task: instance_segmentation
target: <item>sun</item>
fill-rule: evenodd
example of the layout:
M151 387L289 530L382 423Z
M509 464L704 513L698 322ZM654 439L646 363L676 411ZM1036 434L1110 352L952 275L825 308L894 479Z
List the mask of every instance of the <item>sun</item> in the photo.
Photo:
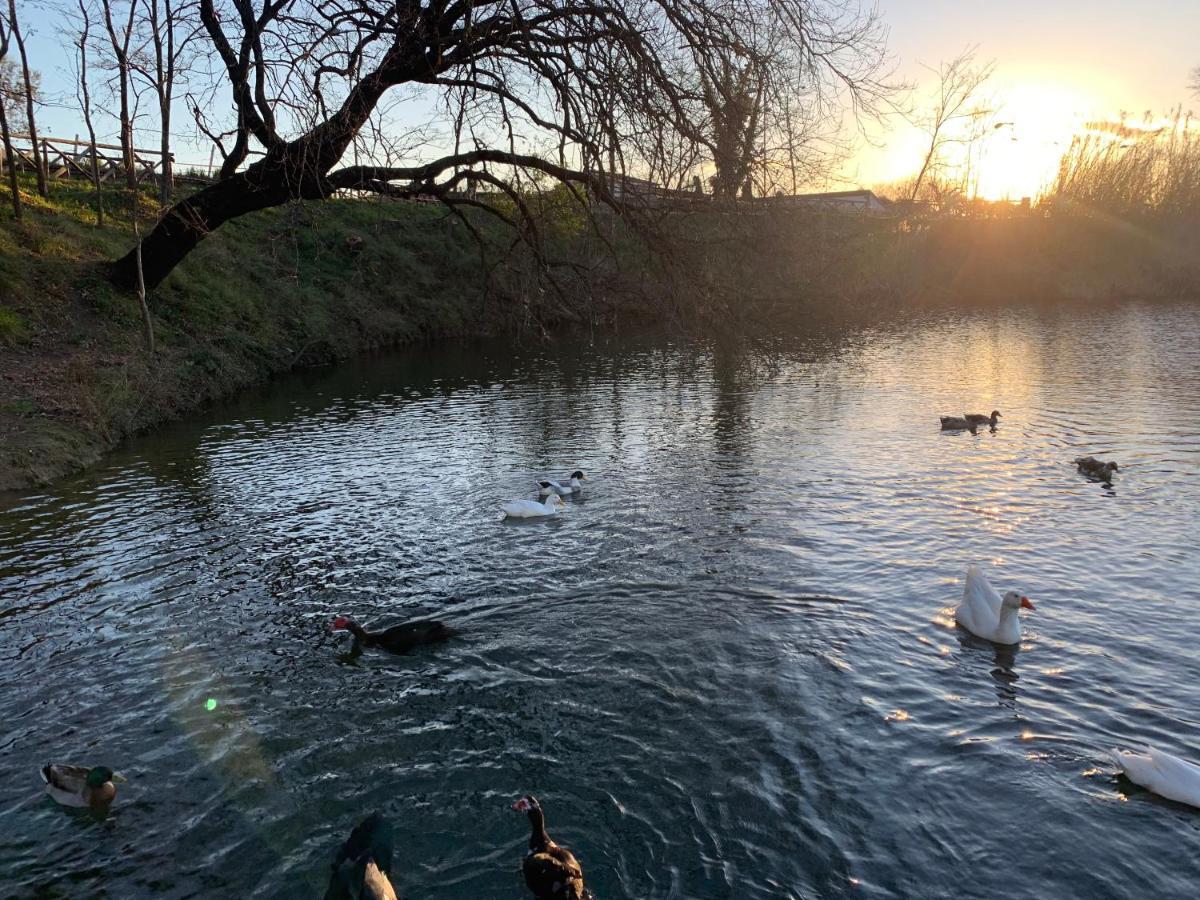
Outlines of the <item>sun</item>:
M1103 99L1097 91L1051 78L1037 78L999 84L994 94L997 110L994 121L977 146L973 163L976 170L974 192L981 198L992 200L1019 200L1025 197L1036 198L1052 182L1062 155L1069 147L1073 137L1083 132L1087 121L1108 114Z

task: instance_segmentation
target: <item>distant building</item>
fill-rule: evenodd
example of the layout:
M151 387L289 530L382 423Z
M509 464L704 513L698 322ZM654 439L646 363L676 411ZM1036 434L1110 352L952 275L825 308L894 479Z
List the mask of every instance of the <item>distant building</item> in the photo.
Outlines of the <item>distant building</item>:
M615 201L655 206L677 202L691 202L707 199L699 188L699 179L693 179L692 190L685 190L669 188L647 180L627 175L616 174L608 176L608 188Z
M813 206L837 211L867 215L884 215L894 213L893 204L889 201L879 197L869 189L823 192L763 198L760 202L789 206Z

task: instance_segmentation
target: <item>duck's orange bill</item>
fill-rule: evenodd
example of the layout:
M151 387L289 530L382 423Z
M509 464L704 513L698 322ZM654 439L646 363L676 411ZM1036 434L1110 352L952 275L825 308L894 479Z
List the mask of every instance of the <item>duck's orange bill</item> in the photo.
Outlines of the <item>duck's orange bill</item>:
M1022 595L1020 603L1021 608L1032 610L1036 609L1035 605L1030 601L1028 597Z

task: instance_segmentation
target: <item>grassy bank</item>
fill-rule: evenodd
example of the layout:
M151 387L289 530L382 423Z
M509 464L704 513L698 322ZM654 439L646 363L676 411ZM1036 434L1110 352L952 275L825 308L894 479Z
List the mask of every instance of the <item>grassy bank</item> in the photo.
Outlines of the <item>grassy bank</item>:
M157 346L153 357L145 350L138 300L110 288L101 267L131 246L130 210L109 195L109 224L97 229L87 186L58 183L45 203L26 185L24 222L0 212L0 491L39 484L86 465L123 438L291 368L334 361L366 350L433 338L477 337L502 332L539 333L567 322L585 320L596 326L648 316L708 335L763 335L832 320L867 320L915 307L1069 301L1086 305L1128 299L1200 299L1200 227L1183 217L1092 214L1078 205L1069 213L988 218L876 219L762 204L642 211L649 227L637 234L602 212L595 223L561 189L529 196L546 256L536 261L488 218L472 219L485 241L484 254L464 223L435 205L345 199L269 210L233 221L206 240L149 299ZM143 196L142 221L153 221L154 204Z
M479 249L462 225L434 206L342 201L272 210L229 223L210 238L149 299L157 346L153 358L144 349L138 300L111 289L100 267L132 245L129 206L116 208L117 195L110 196L107 225L95 228L90 193L84 186L59 183L46 203L26 184L24 222L14 222L8 209L0 213L0 491L41 483L93 461L122 438L290 368L334 360L374 348L431 338L486 334L511 325L514 307L485 290ZM144 197L146 221L152 221L154 209Z

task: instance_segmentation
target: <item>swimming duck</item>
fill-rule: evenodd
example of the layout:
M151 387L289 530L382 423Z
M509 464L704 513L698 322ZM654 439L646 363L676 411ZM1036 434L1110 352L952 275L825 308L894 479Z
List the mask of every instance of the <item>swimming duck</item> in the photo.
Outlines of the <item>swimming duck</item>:
M355 827L335 858L325 900L397 900L397 895L389 879L394 846L392 828L377 811Z
M1130 781L1168 799L1200 808L1200 766L1176 756L1147 746L1144 754L1116 749L1112 751L1112 757Z
M507 502L502 505L502 518L528 518L550 516L556 515L560 509L566 505L558 494L550 494L544 502L523 499Z
M526 813L531 825L530 847L521 865L527 886L537 900L583 900L587 895L580 865L571 852L555 843L545 831L544 814L537 799L528 795L512 803L512 809Z
M969 565L967 572L963 598L955 613L956 622L978 637L1000 644L1019 644L1021 636L1021 626L1018 614L1019 609L1035 609L1029 598L1015 591L1009 591L1002 597L995 591L977 566Z
M999 411L993 410L990 415L978 414L966 414L964 417L967 422L976 426L981 426L986 425L995 428L1001 415Z
M457 634L454 629L437 620L422 620L407 622L376 632L368 631L351 618L338 615L331 623L328 629L332 632L347 630L354 635L355 645L382 649L394 653L404 653L419 645L443 641Z
M1112 474L1118 471L1118 466L1116 462L1102 462L1092 456L1078 458L1074 461L1079 471L1086 476L1102 480L1106 482L1111 481Z
M565 496L582 491L582 481L588 480L581 470L575 470L564 483L556 480L538 481L539 495L545 497L554 494Z
M973 434L977 433L977 426L972 423L965 418L946 416L942 416L940 420L942 430L968 430Z
M68 807L103 809L112 803L116 793L114 781L125 781L122 777L106 766L89 767L59 764L47 764L39 771L46 786L46 793L60 804Z

